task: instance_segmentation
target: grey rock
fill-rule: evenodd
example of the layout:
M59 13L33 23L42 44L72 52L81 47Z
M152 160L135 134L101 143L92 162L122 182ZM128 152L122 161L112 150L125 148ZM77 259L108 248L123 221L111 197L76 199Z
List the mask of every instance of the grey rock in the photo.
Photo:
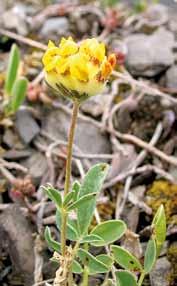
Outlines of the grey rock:
M84 102L81 106L81 110L85 111L84 112L89 114L93 116L93 117L97 117L101 115L103 115L102 114L110 99L109 98L108 94L101 94L90 98Z
M0 214L0 253L2 245L6 245L11 261L13 265L13 269L15 270L17 275L20 276L23 281L23 285L30 286L34 283L34 266L35 262L34 255L34 244L33 231L32 227L29 222L29 221L24 215L20 209L18 205L10 205L9 203L9 207Z
M128 68L133 75L140 76L144 76L151 77L156 75L166 69L174 63L174 57L172 49L174 45L174 35L169 31L163 28L159 28L158 30L151 35L135 34L128 36L125 40L127 44L128 50L127 58L126 60Z
M22 6L20 5L15 5L12 9L8 10L2 14L1 18L1 22L5 29L14 29L20 34L24 36L28 34L28 27L27 18L24 10Z
M3 143L5 143L8 147L13 148L19 148L17 147L21 148L19 147L23 148L23 145L19 143L22 143L20 142L19 141L19 136L16 134L15 133L12 129L8 128L9 129L6 129L4 134L3 137Z
M37 151L36 151L32 153L31 157L30 157L22 162L24 166L28 168L29 172L29 173L34 181L37 183L39 183L42 177L45 173L47 169L47 163L46 159L44 155Z
M167 23L169 19L169 12L167 6L165 6L161 4L158 4L154 5L150 5L143 15L142 19L140 20L138 30L140 30L150 33L152 32L159 27ZM138 24L137 25L138 27Z
M166 73L166 86L169 88L176 89L177 91L177 65L172 65L174 66L170 67Z
M2 1L0 3L0 14L4 12L5 8L6 8L5 3L6 2Z
M169 26L170 31L172 31L174 33L176 41L177 39L177 8L176 10L172 9L170 9L170 17L168 26Z
M159 259L158 259L155 267L150 274L150 276L151 286L169 286L170 284L168 277L169 274L171 269L171 265L169 261L168 261L166 257L164 257Z
M16 119L15 124L16 127L20 137L24 142L24 143L29 144L36 136L39 133L40 129L37 123L33 117L32 117L31 113L26 110L19 110L16 115Z
M43 26L40 31L40 32L43 37L48 39L51 38L55 40L56 38L58 41L58 37L62 35L66 35L65 36L69 33L69 23L67 18L65 17L52 17L54 18L50 18L45 21Z
M97 154L104 153L110 153L111 151L111 146L109 141L107 137L103 134L102 134L100 129L91 123L81 119L78 120L78 121L75 138L74 143L85 153ZM59 109L59 110L49 112L43 121L42 128L45 131L50 134L57 139L63 140L67 141L68 133L69 132L70 116L66 113L63 111Z

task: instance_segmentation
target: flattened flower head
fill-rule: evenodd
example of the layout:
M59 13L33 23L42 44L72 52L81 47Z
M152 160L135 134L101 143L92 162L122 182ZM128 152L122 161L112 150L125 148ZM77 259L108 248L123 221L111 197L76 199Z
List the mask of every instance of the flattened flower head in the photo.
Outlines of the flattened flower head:
M61 93L65 96L81 101L85 99L90 96L100 93L103 89L107 80L109 77L116 63L116 58L114 54L112 54L108 57L106 56L105 51L105 47L103 43L99 43L95 38L91 39L87 39L83 41L79 44L75 43L71 37L67 39L63 38L57 48L54 43L50 41L49 42L47 50L44 55L42 60L44 65L45 74L45 78L48 84L57 91Z

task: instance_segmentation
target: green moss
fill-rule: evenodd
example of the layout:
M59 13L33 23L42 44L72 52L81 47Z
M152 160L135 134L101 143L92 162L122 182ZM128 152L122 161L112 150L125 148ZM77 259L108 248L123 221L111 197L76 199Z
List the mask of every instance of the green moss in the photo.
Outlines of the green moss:
M162 203L164 205L167 221L167 223L173 224L177 224L177 186L176 184L172 184L167 181L163 180L157 180L159 181L155 181L147 192L148 198L147 196L147 201L148 205L152 208L153 212L154 214L159 207Z

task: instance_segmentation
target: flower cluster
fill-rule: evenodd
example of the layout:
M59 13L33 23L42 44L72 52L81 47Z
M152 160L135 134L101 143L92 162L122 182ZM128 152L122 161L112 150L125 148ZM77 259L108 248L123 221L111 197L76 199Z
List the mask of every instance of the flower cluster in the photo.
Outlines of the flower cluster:
M43 57L43 61L45 73L45 78L47 82L51 87L67 96L76 97L80 99L85 96L86 97L97 94L103 90L105 83L112 71L116 63L116 57L113 53L107 57L104 44L98 42L96 38L91 39L87 39L78 44L70 37L68 39L62 38L58 48L53 42L49 41L48 48Z

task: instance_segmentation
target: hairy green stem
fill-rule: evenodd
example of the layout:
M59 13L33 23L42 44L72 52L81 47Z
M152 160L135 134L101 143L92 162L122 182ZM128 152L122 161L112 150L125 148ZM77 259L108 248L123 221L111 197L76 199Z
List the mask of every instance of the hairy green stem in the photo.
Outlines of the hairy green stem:
M83 272L83 281L82 286L88 286L88 280L89 282L88 277L89 279L89 273L88 268L89 267L85 266Z
M73 106L73 111L72 115L71 124L69 132L68 144L67 153L66 172L65 180L64 197L67 195L70 189L71 168L72 158L72 153L74 136L77 119L79 107L79 105L78 101L74 101ZM63 207L61 214L62 218L61 233L61 251L63 256L65 255L66 245L66 232L67 220L68 216L67 212Z
M89 271L88 268L87 264L87 260L85 258L84 261L85 259L84 264L83 277L82 286L88 286ZM88 243L85 243L83 248L87 251L89 250L89 246Z
M145 275L145 274L146 273L142 272L139 279L138 284L138 286L141 286L143 282Z

